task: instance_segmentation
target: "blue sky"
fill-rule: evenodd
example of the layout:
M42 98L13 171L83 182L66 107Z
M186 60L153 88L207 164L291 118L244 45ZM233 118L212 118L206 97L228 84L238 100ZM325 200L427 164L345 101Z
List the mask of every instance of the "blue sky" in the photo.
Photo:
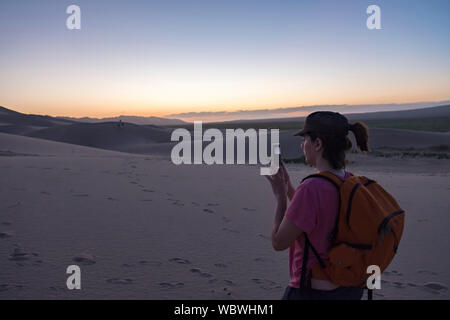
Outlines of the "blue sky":
M24 112L74 116L111 116L119 114L163 115L189 112L251 110L321 104L370 104L446 100L450 91L450 1L408 1L404 0L376 1L273 1L191 1L113 1L109 0L39 1L1 0L0 8L0 104ZM81 7L82 30L67 30L65 9L73 3ZM366 26L366 9L371 3L381 7L381 30L368 30Z

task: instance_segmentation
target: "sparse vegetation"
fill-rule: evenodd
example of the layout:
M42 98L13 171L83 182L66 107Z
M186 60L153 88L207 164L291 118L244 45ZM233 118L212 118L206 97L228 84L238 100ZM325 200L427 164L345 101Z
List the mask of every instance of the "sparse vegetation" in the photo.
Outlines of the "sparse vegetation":
M379 150L375 151L371 151L373 152L369 153L376 157L393 158L391 157L408 158L425 158L446 159L450 159L450 155L446 153L427 152L421 151L407 151L387 152L377 151Z
M390 128L403 129L424 131L445 132L450 132L450 117L428 117L426 118L414 118L410 119L406 118L402 119L388 119L366 120L361 119L371 128Z
M436 151L450 151L450 146L448 145L437 145L439 146L434 146L430 147L431 150Z

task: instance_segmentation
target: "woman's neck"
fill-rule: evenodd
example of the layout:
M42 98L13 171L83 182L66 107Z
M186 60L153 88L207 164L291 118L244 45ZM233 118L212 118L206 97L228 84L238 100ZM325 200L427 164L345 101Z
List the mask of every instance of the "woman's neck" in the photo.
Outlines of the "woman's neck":
M322 158L319 158L317 161L315 166L316 168L319 172L324 171L328 171L335 174L340 176L344 176L345 172L344 169L335 169L330 165L328 161Z

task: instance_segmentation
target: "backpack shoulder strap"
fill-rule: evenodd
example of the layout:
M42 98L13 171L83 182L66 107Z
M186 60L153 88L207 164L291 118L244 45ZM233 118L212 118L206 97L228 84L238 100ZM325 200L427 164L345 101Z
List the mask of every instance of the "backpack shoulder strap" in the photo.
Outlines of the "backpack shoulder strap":
M302 180L302 182L310 178L316 177L321 178L322 178L329 181L331 183L339 190L341 185L343 184L342 180L335 175L329 172L321 171L323 172L315 173L317 174L312 174L306 177Z
M327 172L323 171L318 173L310 175L306 177L302 180L302 182L306 180L307 179L315 177L324 179L328 181L335 186L338 192L338 197L339 195L337 209L338 211L336 217L335 225L332 232L331 232L329 236L329 239L333 244L337 236L338 229L339 215L341 207L341 196L340 191L341 186L344 182L339 178L335 175L329 172Z

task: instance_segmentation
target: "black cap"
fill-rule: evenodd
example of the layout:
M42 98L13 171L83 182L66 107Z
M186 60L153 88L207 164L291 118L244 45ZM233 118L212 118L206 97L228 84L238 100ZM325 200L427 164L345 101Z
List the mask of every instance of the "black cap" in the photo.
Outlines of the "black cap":
M294 136L302 136L311 132L313 132L320 135L320 134L347 135L350 128L347 118L339 113L335 112L327 111L317 111L307 116L304 127L302 130L294 134Z

